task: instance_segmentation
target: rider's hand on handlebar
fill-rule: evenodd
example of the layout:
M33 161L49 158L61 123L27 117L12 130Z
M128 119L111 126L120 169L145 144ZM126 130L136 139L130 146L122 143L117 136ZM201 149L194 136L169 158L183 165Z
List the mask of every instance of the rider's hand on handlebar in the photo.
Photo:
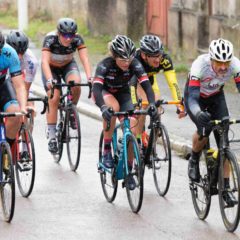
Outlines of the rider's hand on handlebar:
M46 84L47 84L48 89L51 89L52 88L54 83L57 83L57 80L53 79L54 78L50 78L48 79Z
M105 105L101 106L102 117L108 122L112 121L111 120L111 118L113 113L112 108Z
M202 111L199 111L196 115L197 120L199 124L203 127L209 126L211 120L211 116L208 112L204 111L206 112Z
M178 118L182 118L186 116L187 114L185 110L184 105L180 104L178 106L177 104L177 109L176 113L178 114Z

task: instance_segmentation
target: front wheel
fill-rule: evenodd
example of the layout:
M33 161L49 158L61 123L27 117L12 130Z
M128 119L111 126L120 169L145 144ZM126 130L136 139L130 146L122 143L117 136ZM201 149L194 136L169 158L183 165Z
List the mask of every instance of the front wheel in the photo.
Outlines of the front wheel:
M238 163L235 155L229 149L225 154L223 161L221 163L219 170L219 201L222 218L225 226L228 231L233 232L237 227L239 223L240 211L240 172ZM235 203L231 204L227 201L225 196L223 196L227 193L232 194L234 201L235 199ZM229 184L227 187L225 183L226 179L227 177L229 180Z
M100 137L99 146L99 169L101 184L104 195L107 201L110 202L110 203L114 201L117 193L118 183L118 181L115 174L115 170L113 169L109 170L104 169L103 164L103 155L104 149L103 132L102 132Z
M124 148L125 154L126 171L125 184L127 195L128 200L132 211L136 213L141 209L143 197L143 168L141 162L138 146L138 144L134 136L130 134L127 138L126 143L126 147Z
M80 121L78 113L76 108L73 104L72 107L67 111L66 128L66 135L67 151L69 163L71 170L74 171L77 169L80 161L81 143L81 136Z
M150 136L153 141L152 155L150 157L152 164L153 175L155 186L159 195L164 196L168 191L170 185L171 177L171 169L172 165L171 154L171 147L169 138L168 133L166 127L162 124L161 123L159 127L152 130L152 137Z
M34 185L35 175L35 152L33 139L30 131L24 127L22 127L19 132L18 138L16 142L15 155L16 162L15 166L17 183L21 194L24 197L28 197L31 193Z
M196 213L199 219L204 220L208 215L210 208L211 204L211 200L210 187L208 171L206 161L206 157L205 153L202 153L202 157L201 157L199 162L200 178L200 182L198 183L190 180L190 188L192 199L193 205Z
M1 202L4 219L6 222L10 222L12 219L14 214L15 204L15 183L13 165L11 153L8 143L2 143L1 148L1 161L2 165L0 166L0 170L2 173L2 178L0 182L0 190Z

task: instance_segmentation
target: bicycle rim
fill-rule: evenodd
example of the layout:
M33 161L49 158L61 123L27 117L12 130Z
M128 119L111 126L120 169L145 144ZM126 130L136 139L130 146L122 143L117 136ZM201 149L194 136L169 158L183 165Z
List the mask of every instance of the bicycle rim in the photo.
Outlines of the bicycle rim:
M225 226L228 231L233 232L237 227L239 223L240 211L240 177L239 166L237 160L235 156L232 152L228 150L221 165L219 169L219 201L222 218ZM223 166L228 166L230 174L229 176L229 180L230 188L226 191L231 191L238 202L238 203L233 206L227 206L223 198L224 183L223 174Z
M55 154L53 154L54 161L57 163L59 163L62 157L63 149L64 145L63 144L63 138L65 138L64 134L66 135L66 131L64 132L64 129L66 129L66 126L60 126L62 125L61 120L61 118L60 120L62 114L63 114L65 113L61 110L59 110L59 117L60 115L59 121L57 125L57 131L56 136L57 134L57 140L58 152Z
M28 197L31 193L34 185L35 175L35 152L33 139L31 133L28 129L22 128L21 128L19 132L19 134L17 144L15 151L16 165L15 163L16 176L18 187L20 192L23 197ZM22 159L20 150L24 150L25 148L28 153L29 157L29 159ZM26 147L24 148L23 144L26 144Z
M67 151L68 155L69 164L72 171L75 171L78 167L80 161L81 143L81 136L80 121L78 113L74 105L72 107L71 111L73 111L75 120L75 123L76 129L72 128L70 122L69 110L68 109L67 115L66 134Z
M113 168L111 172L111 173L106 171L100 167L99 166L100 179L103 192L105 197L108 202L113 202L115 199L117 192L118 185L118 181L115 176L114 172L115 172ZM104 149L103 136L103 132L102 132L100 137L99 146L99 160L100 166L103 162L103 155Z
M200 176L201 174L200 181L201 182L197 183L192 181L190 183L190 188L192 199L193 205L196 213L199 219L204 220L208 216L211 204L211 197L210 193L208 172L204 153L203 153L200 161L199 162Z
M12 219L14 214L15 204L15 183L13 165L10 149L9 145L6 143L2 143L1 148L2 160L4 154L7 159L7 167L5 170L2 164L1 169L3 175L2 182L1 184L0 182L0 188L1 202L3 213L4 220L9 223Z
M136 139L131 135L129 135L126 142L127 146L127 153L125 153L126 159L128 163L127 165L129 174L125 177L125 183L128 201L132 211L136 213L141 209L143 197L143 174L140 157L138 146ZM133 177L135 184L135 188L131 190L128 186L129 176Z
M153 149L151 157L153 174L154 181L157 191L160 196L164 196L168 191L170 185L171 177L171 169L172 165L171 158L171 149L169 137L166 129L164 125L161 124L159 128L153 129Z

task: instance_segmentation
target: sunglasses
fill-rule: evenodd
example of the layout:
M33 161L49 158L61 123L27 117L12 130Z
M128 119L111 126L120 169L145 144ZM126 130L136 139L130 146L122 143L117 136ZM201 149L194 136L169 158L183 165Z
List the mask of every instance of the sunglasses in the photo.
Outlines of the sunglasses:
M212 61L216 64L215 65L219 67L223 65L227 67L229 67L231 62L232 61L223 62L215 60Z
M148 58L161 58L163 56L160 54L156 55L147 55Z
M128 59L122 58L118 58L117 57L118 61L129 63L132 62L133 58L134 57L132 57Z
M62 36L67 39L69 38L70 39L74 38L75 34L69 33L61 33Z

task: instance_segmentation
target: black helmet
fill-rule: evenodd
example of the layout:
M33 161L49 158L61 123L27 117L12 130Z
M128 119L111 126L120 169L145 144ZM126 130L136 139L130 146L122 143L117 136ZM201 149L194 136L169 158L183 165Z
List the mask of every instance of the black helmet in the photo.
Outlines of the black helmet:
M146 54L151 56L152 55L164 54L163 53L163 45L159 37L154 35L144 35L140 41L140 50Z
M5 39L1 31L0 34L0 48L1 50L5 42Z
M112 40L111 44L110 49L115 56L122 58L128 59L134 57L135 51L136 49L132 40L124 35L118 35Z
M28 47L29 43L28 37L21 31L17 31L11 31L9 35L7 35L6 42L15 49L18 54L24 54L26 51Z
M66 33L75 34L77 31L77 25L75 21L73 19L69 18L63 18L59 19L57 27L58 32L62 33Z

